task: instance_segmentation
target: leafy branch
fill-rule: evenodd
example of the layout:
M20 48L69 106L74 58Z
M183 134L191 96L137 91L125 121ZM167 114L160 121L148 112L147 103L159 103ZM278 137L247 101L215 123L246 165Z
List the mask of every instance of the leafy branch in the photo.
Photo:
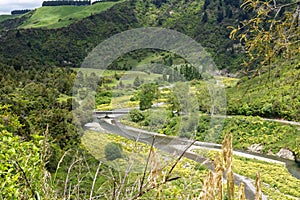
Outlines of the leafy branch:
M230 36L231 39L239 39L241 44L243 45L248 57L243 63L247 70L254 67L268 65L268 67L277 56L281 56L285 58L292 58L297 56L300 52L299 44L300 32L300 1L293 2L279 5L275 0L270 1L254 0L245 0L241 6L245 11L251 13L252 17L241 22L241 24L236 27L228 27L232 29Z

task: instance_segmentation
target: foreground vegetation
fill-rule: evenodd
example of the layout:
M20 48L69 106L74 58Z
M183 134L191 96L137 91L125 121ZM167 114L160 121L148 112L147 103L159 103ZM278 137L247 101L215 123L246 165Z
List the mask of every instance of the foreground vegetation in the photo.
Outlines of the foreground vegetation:
M151 146L126 139L122 137L105 133L93 132L88 131L82 138L83 143L91 154L102 161L105 164L120 170L119 172L120 179L125 181L122 186L121 196L119 198L135 199L136 196L139 196L139 185L143 178L145 179L144 185L142 186L142 190L147 192L138 199L148 199L154 197L158 199L168 198L169 199L179 198L186 199L192 199L198 196L201 192L203 181L208 171L207 168L193 161L186 159L182 159L177 164L177 158L159 151L160 150L151 150ZM119 144L122 149L122 156L109 162L107 155L105 153L106 148L105 147L112 143ZM146 177L143 177L143 173L147 164L148 161L148 168L146 172ZM171 179L163 183L167 177ZM111 182L113 180L107 180L107 184ZM149 190L149 192L147 188L153 188ZM174 166L173 170L170 169ZM102 188L106 190L108 188Z
M298 190L299 180L290 174L285 166L281 164L277 164L261 161L254 159L245 158L238 156L233 156L233 164L235 173L243 176L248 177L254 180L257 179L255 175L258 169L259 169L261 181L262 181L262 192L266 195L271 199L294 199L300 197L300 191ZM198 150L194 150L197 154L208 156L210 159L215 160L215 156L216 152L214 151L209 151L201 149L196 149Z

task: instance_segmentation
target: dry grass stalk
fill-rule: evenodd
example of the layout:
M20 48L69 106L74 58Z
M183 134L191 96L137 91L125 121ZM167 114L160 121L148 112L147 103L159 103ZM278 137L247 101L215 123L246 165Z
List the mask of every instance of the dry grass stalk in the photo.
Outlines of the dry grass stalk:
M131 198L131 200L139 199L142 196L152 190L155 189L159 188L159 187L164 185L169 182L174 181L180 178L181 177L177 176L172 178L169 176L171 176L173 171L189 148L197 141L195 140L191 143L190 143L180 155L167 173L164 177L162 172L163 168L160 167L160 159L156 158L155 153L153 147L151 150L149 160L146 162L152 165L149 166L152 166L151 171L149 175L149 180L156 184L150 184L150 187L145 187L144 189L142 188L138 194ZM163 178L162 181L158 182L154 180L153 181L153 177L157 176L158 173L158 177L162 177Z
M51 184L52 178L50 172L47 171L45 167L49 160L51 156L50 144L50 140L49 125L47 124L45 132L43 133L44 139L42 140L41 149L41 159L43 163L43 170L44 176L42 176L42 181L40 182L44 183L42 186L41 191L44 196L47 197L55 198L54 190L53 189ZM36 190L36 199L40 199L40 195Z
M154 149L155 148L151 148L150 159L149 157L149 162L151 169L148 179L149 183L152 185L156 185L159 178L160 177L162 176L162 168L160 164L159 158Z
M239 187L239 191L238 198L240 200L246 200L245 193L244 183L241 183Z
M227 171L227 186L228 198L229 200L233 200L234 198L234 177L232 169L232 165L230 165L228 170Z
M223 175L224 169L221 156L220 154L217 154L214 163L215 167L215 171L214 178L215 188L217 188L217 198L218 200L222 200L223 198Z
M256 181L255 180L256 193L255 200L262 200L262 196L261 185L260 172L257 172Z
M228 198L229 200L233 200L234 198L234 179L232 165L232 138L231 134L227 134L224 139L222 145L222 151L224 162L225 167L226 171L227 181L227 188Z
M202 191L200 195L200 199L203 200L210 200L215 199L214 194L215 196L214 191L214 177L212 172L210 171L207 176L204 182L204 185Z

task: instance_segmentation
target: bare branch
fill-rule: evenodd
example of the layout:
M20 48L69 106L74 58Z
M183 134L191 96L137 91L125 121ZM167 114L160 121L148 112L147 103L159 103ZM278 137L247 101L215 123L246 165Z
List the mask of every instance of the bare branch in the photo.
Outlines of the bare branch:
M68 169L67 176L66 177L64 189L63 196L66 197L67 188L70 174L71 172L71 170L76 163L80 161L81 160L77 159L76 160L72 162L72 163Z
M33 197L35 198L35 192L31 186L31 184L29 182L25 172L23 169L20 165L18 161L16 160L13 161L16 163L16 164L18 168L19 168L22 173L26 183L29 188L31 192Z
M100 168L102 164L102 162L100 161L97 168L93 181L91 190L90 195L90 200L92 200L93 193L96 180L99 173Z
M155 138L155 136L154 136L152 141L150 149L147 160L143 175L142 180L141 178L140 192L142 192L144 182L146 175L146 173L148 166L151 154L153 146L154 146Z
M53 185L56 179L58 171L62 162L64 158L67 154L69 151L68 151L64 152L64 153L60 160L59 161L57 166L56 169L52 182L52 186Z
M171 168L167 174L165 179L168 180L169 178L169 177L174 169L178 163L182 158L187 151L197 140L194 140L191 144L186 147L186 148L181 154Z

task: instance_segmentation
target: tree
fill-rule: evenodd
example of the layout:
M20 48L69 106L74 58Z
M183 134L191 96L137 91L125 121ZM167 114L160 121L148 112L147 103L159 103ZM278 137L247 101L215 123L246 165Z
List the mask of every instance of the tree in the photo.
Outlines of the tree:
M208 0L206 0L204 1L203 10L206 10L207 8L210 3L210 1Z
M153 100L158 97L159 91L157 85L156 85L152 83L148 84L143 84L140 89L139 97L140 103L139 102L140 110L145 110L151 108Z
M196 110L195 105L198 103L193 102L194 98L190 96L189 91L189 87L186 83L182 82L178 82L174 85L173 89L168 98L169 108L173 114L173 116L175 112L178 115L180 115L180 113L185 114L191 113L192 110Z
M227 18L232 18L233 14L231 9L228 5L227 7L226 5L225 14Z
M168 79L166 72L164 70L163 75L163 80L165 81L169 80Z
M173 92L169 94L168 101L169 107L167 108L171 111L171 115L174 116L176 112L177 115L180 115L181 108L180 107L180 103L177 97L174 93L175 92Z
M238 27L231 27L232 29L230 36L233 39L239 39L243 45L248 56L248 59L243 62L247 70L251 69L254 66L260 65L261 66L270 66L276 57L281 56L284 58L292 58L298 56L300 52L300 25L299 27L300 19L300 1L284 1L284 3L279 3L275 0L271 1L253 0L244 0L244 3L240 6L247 12L251 12L252 17L243 21Z
M10 113L9 106L0 104L0 181L2 187L0 187L1 198L6 199L32 199L36 195L38 196L51 198L50 191L45 188L49 187L48 180L45 176L46 172L45 166L48 156L47 156L49 144L45 138L36 134L31 135L32 139L29 141L25 141L20 137L15 135L15 132L22 127L16 115Z

